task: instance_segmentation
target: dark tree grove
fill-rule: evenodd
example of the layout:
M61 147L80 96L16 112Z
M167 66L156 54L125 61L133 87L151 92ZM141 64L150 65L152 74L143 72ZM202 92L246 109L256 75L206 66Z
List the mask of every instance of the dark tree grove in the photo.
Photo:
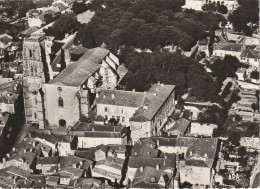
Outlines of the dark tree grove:
M258 14L259 12L258 0L242 0L244 1L239 1L240 5L233 13L229 15L228 20L233 24L234 30L239 31L243 31L246 35L251 36L252 34L252 24L251 26L249 25L248 27L248 23L255 24L257 24L259 20Z
M178 0L163 0L159 1L155 0L139 0L132 2L129 0L109 0L105 1L99 0L94 0L88 6L89 10L94 10L96 13L90 23L80 29L76 37L76 41L83 44L86 47L92 47L94 42L95 44L100 45L104 42L113 49L116 50L123 45L132 46L143 49L148 48L152 50L169 45L177 46L184 50L190 50L192 46L194 46L199 39L205 38L207 34L206 31L218 28L218 23L225 20L223 16L209 12L201 12L190 10L181 11L182 1Z

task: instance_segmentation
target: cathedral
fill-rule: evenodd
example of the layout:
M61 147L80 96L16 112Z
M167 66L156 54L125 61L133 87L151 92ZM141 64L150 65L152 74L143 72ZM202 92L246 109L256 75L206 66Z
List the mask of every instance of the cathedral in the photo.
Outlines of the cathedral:
M96 91L98 88L107 89L115 89L126 74L127 70L120 62L118 58L113 54L103 45L99 47L91 49L86 49L78 60L74 61L70 61L70 48L72 45L71 41L66 41L59 51L54 61L51 60L52 50L52 46L55 45L55 40L51 37L40 35L35 35L24 39L23 48L23 81L24 85L23 92L24 98L26 123L39 125L40 129L51 127L60 127L71 128L79 121L84 121L90 117L90 110L94 102Z

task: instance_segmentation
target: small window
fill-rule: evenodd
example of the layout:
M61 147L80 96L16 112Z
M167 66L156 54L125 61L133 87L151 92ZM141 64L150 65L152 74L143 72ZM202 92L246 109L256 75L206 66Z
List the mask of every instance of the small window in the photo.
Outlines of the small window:
M32 50L29 50L29 55L31 59L33 56Z
M62 97L59 97L58 102L59 107L63 107L64 106L63 99Z
M34 113L34 118L37 119L37 115L38 114Z
M124 113L124 109L122 107L121 112L122 113Z
M31 76L33 76L33 70L34 72L33 66L31 66Z
M35 105L37 105L37 99L35 99Z
M107 112L108 110L107 106L106 108L105 106L104 111Z
M108 120L108 116L106 114L105 116L105 120Z
M125 120L125 117L122 117L122 121L124 124Z
M111 117L115 119L115 116L113 116Z
M56 89L60 92L63 90L61 89L63 88L59 87Z
M120 120L120 116L117 116L117 120L119 121Z
M35 65L34 70L35 77L37 74L37 67Z

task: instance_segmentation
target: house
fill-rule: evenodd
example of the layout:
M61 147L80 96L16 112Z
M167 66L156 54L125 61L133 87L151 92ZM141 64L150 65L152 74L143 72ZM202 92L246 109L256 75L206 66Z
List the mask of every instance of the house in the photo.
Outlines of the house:
M242 52L242 51L246 49L246 46L243 44L229 43L217 44L216 42L213 46L213 55L217 57L221 57L223 58L227 55L229 55L237 57L239 59L240 59Z
M36 154L31 150L21 149L17 151L13 152L9 158L4 158L2 159L2 163L0 164L0 168L2 168L2 169L6 167L12 166L19 167L24 170L32 172L35 168L36 162Z
M168 130L168 134L172 136L180 136L189 135L190 131L191 128L189 127L191 126L190 123L192 123L188 120L184 118L182 118L177 120L171 125L173 126L168 126L171 128Z
M146 139L140 139L133 147L131 154L129 158L128 166L125 181L124 179L124 184L128 186L131 186L136 174L136 173L140 172L140 168L142 171L146 167L152 167L159 170L164 171L165 173L173 175L175 170L175 154L165 154L160 151L160 150L156 149L156 143L152 140L150 138Z
M192 9L200 11L202 11L202 7L205 3L206 5L206 0L194 0L196 1L192 0L186 0L185 3L185 5L181 7L187 9Z
M33 133L32 136L34 140L48 146L52 149L52 154L55 154L55 152L58 152L60 156L66 156L74 154L74 152L72 149L72 145L74 141L74 139L72 136L56 135L39 134Z
M156 144L158 149L165 153L175 153L178 159L178 164L180 175L180 183L188 182L192 184L197 185L196 184L205 186L208 185L210 186L212 182L212 176L215 174L214 169L216 162L218 142L218 138L204 138L182 137L175 138L169 137L151 137L150 139Z
M102 186L102 181L98 179L94 178L79 178L78 181L77 187L90 189L91 188L101 188Z
M139 140L137 139L144 137L148 137L160 133L160 129L167 123L169 116L173 113L175 106L175 85L154 84L148 92L123 91L121 90L100 90L97 94L96 100L97 108L97 115L102 116L105 120L109 120L113 118L118 121L121 125L130 126L131 133L131 137L134 143Z
M239 59L240 61L241 62L247 64L251 66L254 66L258 68L259 66L259 51L254 50L250 49L247 49L243 50L241 54Z
M108 156L105 160L101 161L98 161L95 165L92 171L92 177L100 177L105 178L109 180L114 183L121 183L124 160L119 158Z
M107 144L114 145L126 145L127 143L127 135L128 131L125 127L121 126L104 125L100 125L93 123L82 123L84 122L77 124L74 129L74 130L69 132L69 135L77 136L78 142L77 144L78 148L89 148L98 146L102 144L105 145L109 145Z
M208 57L210 56L209 51L209 44L210 40L209 37L206 38L197 42L198 46L198 52L204 52L207 58Z
M58 186L59 176L55 176L49 175L51 176L47 176L45 180L46 180L46 185L49 186L55 187Z
M36 165L36 169L41 171L42 174L45 174L52 173L58 170L59 166L60 166L59 163L59 157L57 156L53 156L55 157L38 157L37 160Z
M95 147L90 148L87 150L79 150L75 152L75 155L79 157L84 158L95 161L101 161L105 160L108 154L109 148L109 147L104 145L100 145Z
M162 170L159 169L159 166L155 167L157 168L147 166L147 167L142 168L136 172L135 176L130 187L131 188L174 188L173 181L173 175L167 173Z
M202 11L202 9L203 5L207 4L209 2L213 2L215 3L220 2L220 1L214 0L210 1L202 0L186 0L184 6L182 6L182 8L189 9L193 9L198 11ZM226 6L228 10L233 10L237 7L237 3L236 0L225 0L221 1L221 2Z
M240 145L250 149L260 149L259 143L260 145L260 139L257 137L242 137L240 140Z

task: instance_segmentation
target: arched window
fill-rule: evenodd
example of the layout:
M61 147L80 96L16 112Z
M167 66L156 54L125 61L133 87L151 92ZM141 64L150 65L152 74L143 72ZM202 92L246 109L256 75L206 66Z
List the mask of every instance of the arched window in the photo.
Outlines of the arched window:
M66 127L66 121L64 119L60 119L59 122L59 126L62 127Z
M64 106L63 99L62 97L59 97L58 102L59 107L63 107Z

